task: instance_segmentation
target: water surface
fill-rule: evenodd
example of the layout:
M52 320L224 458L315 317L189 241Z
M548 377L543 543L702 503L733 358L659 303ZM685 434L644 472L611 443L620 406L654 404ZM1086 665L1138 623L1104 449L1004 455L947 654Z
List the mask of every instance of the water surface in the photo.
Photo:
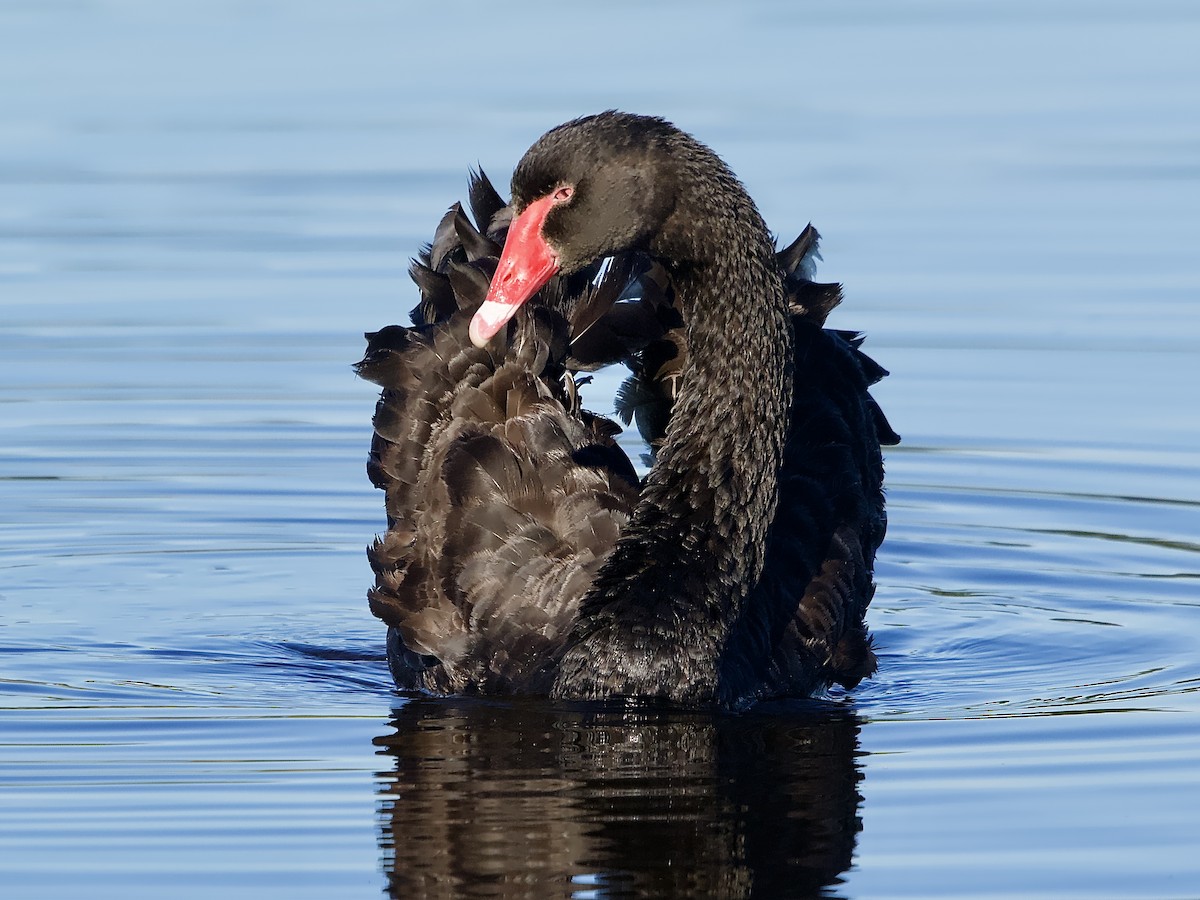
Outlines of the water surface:
M1200 897L1199 655L1200 511L1198 384L1200 14L1191 3L783 4L613 4L601 10L537 2L493 9L462 3L412 9L373 0L229 3L82 0L4 5L0 113L0 877L11 896L473 896ZM737 717L398 697L390 688L380 628L367 612L365 544L383 527L382 503L363 473L374 394L351 374L364 331L404 319L416 296L403 270L478 163L500 182L536 135L566 118L612 106L666 115L722 152L785 240L812 220L825 236L822 276L847 285L832 325L867 331L869 351L894 373L876 392L905 443L887 454L891 522L871 616L882 667L873 682L819 702L776 703ZM606 411L614 383L601 380L590 402Z

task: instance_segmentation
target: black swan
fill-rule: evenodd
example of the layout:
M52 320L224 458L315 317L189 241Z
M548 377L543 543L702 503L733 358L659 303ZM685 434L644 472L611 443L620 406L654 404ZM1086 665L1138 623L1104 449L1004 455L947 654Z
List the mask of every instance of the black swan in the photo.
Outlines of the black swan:
M372 612L388 624L388 659L398 687L438 693L538 694L567 699L639 698L739 708L766 696L807 696L835 682L851 687L876 668L863 616L874 591L872 563L886 530L880 444L898 441L866 389L886 373L858 350L859 336L822 328L841 291L808 278L817 235L811 228L781 254L742 184L710 149L663 120L612 111L567 122L540 138L517 165L507 206L482 176L474 178L470 197L478 228L455 206L412 272L423 294L411 328L392 326L371 335L358 373L381 386L368 472L386 495L388 530L368 551L377 582L369 595ZM636 371L622 404L657 450L654 463L642 481L614 440L616 425L581 408L575 372L622 359Z

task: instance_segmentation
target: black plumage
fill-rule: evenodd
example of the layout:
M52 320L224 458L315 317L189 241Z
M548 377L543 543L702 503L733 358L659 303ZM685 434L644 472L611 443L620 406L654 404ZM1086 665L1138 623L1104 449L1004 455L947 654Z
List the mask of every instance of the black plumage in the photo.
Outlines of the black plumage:
M371 610L389 625L389 658L398 686L435 692L546 693L565 698L656 697L683 704L737 706L765 696L808 694L833 682L852 685L875 670L864 618L873 590L873 559L885 531L880 443L897 440L867 390L885 372L858 350L859 336L823 329L826 314L841 300L840 287L811 281L818 234L811 227L779 254L756 209L738 180L708 148L659 119L611 112L566 123L541 138L518 164L507 206L482 174L471 178L472 223L458 205L450 210L412 272L423 294L410 329L393 326L371 335L359 373L382 386L368 471L387 497L388 531L368 552L376 577ZM657 450L654 465L641 483L613 439L617 426L582 409L575 373L619 361L634 372L617 402ZM544 281L539 294L491 337L487 310L508 316ZM540 267L536 278L514 269L527 251Z

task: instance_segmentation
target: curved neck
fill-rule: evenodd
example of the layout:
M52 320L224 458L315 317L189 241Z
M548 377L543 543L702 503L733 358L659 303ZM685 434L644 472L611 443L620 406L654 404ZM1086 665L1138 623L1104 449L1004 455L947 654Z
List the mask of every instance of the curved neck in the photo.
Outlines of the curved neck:
M671 272L687 331L689 357L666 436L631 519L584 601L580 618L594 617L602 626L632 629L645 652L685 653L712 663L712 673L692 671L698 697L715 688L716 670L730 627L763 571L767 533L776 511L780 467L792 395L793 337L785 294L769 233L745 191L730 175L725 190L713 190L677 209L671 220L685 224L665 229L655 248Z
M687 321L688 362L665 439L646 481L634 521L655 515L661 533L675 532L685 546L703 547L711 563L722 572L737 571L745 594L761 572L767 529L774 517L779 473L791 406L793 337L786 302L772 252L768 259L727 261L720 267L691 267L675 271L677 297Z

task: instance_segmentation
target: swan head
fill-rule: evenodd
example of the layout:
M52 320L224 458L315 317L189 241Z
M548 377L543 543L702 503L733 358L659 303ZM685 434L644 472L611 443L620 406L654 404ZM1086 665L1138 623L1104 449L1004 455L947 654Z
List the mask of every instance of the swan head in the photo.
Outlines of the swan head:
M601 258L632 249L651 252L676 206L678 181L673 170L683 157L678 152L690 139L662 119L611 111L567 122L543 135L519 161L512 179L512 205L514 216L488 295L470 323L471 341L481 348L509 321L516 311L556 274L569 275Z

